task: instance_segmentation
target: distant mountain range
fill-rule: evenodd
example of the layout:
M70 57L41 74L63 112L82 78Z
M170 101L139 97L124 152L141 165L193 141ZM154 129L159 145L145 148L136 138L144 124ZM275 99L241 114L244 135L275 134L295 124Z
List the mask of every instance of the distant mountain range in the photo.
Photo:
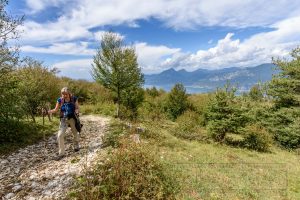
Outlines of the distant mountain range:
M177 83L182 83L185 87L188 93L202 93L214 91L218 87L222 87L229 81L233 85L237 86L239 92L249 91L252 86L259 82L263 83L271 80L273 74L278 74L279 70L275 70L275 64L266 63L254 67L250 67L242 68L235 67L213 70L200 69L190 72L183 69L178 71L171 68L158 74L145 75L145 87L150 87L154 86L168 91Z

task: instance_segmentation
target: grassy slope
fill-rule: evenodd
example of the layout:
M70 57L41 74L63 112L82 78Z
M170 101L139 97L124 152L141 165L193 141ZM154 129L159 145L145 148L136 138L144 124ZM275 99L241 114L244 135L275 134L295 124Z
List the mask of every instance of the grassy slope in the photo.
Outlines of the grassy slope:
M174 171L180 174L180 181L183 186L182 192L178 198L181 199L300 199L300 157L297 153L279 149L274 147L271 153L260 153L244 149L234 148L228 146L217 144L211 144L182 140L175 137L171 134L171 130L172 124L162 127L150 127L163 135L163 137L150 140L156 147L162 159L169 163L173 163Z

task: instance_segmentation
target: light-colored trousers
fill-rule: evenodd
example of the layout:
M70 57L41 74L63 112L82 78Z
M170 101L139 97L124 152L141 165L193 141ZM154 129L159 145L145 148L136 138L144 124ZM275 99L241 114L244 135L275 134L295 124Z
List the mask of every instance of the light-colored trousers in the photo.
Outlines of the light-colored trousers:
M75 127L75 120L72 118L68 119L64 118L61 118L59 129L57 137L59 148L59 155L64 155L65 153L64 137L65 135L66 130L69 125L73 134L74 149L79 148L79 136L76 128Z

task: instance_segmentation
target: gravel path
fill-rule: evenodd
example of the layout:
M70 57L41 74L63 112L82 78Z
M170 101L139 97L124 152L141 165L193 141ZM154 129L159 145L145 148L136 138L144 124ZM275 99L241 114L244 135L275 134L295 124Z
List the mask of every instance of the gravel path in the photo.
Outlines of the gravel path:
M72 146L72 135L69 129L67 132L65 139L66 153L66 157L58 161L55 160L58 151L58 147L56 139L56 135L51 136L48 140L26 147L8 156L0 158L0 199L4 200L9 199L26 199L31 200L44 199L57 199L65 197L69 188L72 184L74 177L81 174L95 164L97 156L99 156L99 150L101 150L101 137L107 129L109 119L97 116L88 115L90 116L82 116L81 119L84 125L80 138L81 151L74 153Z

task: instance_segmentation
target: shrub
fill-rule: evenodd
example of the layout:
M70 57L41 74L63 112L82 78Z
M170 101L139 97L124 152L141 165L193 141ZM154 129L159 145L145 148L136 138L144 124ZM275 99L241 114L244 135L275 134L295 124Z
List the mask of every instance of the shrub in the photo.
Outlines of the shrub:
M283 146L287 148L299 148L300 146L300 128L299 121L300 123L300 118L296 118L295 121L294 121L287 126L285 127L278 128L275 135L275 139Z
M101 102L103 103L99 103L92 105L93 104L88 104L80 105L80 112L83 114L99 114L107 116L114 116L115 112L115 104L114 106L113 102Z
M163 94L162 95L154 97L147 97L146 100L141 107L139 111L140 112L140 116L145 119L149 119L152 121L156 120L155 121L159 120L166 119L166 116L164 110L164 102L166 98L166 96L167 95Z
M266 129L260 126L256 125L249 125L244 129L245 133L245 137L243 143L244 147L255 150L265 152L269 151L273 141L271 136L270 133L267 132Z
M118 147L120 144L120 140L127 132L125 129L125 124L119 122L119 121L115 121L111 123L109 128L107 132L106 132L102 138L102 146L105 147L111 146L112 147Z
M81 177L80 179L78 192L71 195L78 199L87 199L91 200L98 199L117 199L121 200L126 199L175 199L175 195L178 191L175 176L169 172L171 172L154 154L152 147L145 145L129 143L129 141L123 140L120 147L111 153L105 161L97 166L94 172L91 172L91 176Z
M42 123L41 118L37 118L37 123L27 122L23 120L18 121L12 120L8 120L4 122L0 121L0 128L1 126L0 133L0 155L3 154L10 153L15 150L28 145L35 143L40 140L47 136L52 135L54 131L56 131L58 124L57 120L50 122L46 121L45 125L41 125Z
M186 111L185 113L178 117L176 121L179 124L175 127L174 131L174 135L181 138L191 140L203 140L204 138L203 130L200 125L201 123L201 116L195 112L191 111Z
M206 110L205 115L208 130L212 137L214 139L219 142L223 142L227 133L239 133L240 131L246 124L249 120L249 117L247 115L247 110L241 106L241 104L235 95L236 88L233 88L228 85L225 85L224 89L217 89L214 96L209 103Z
M166 104L166 110L169 115L170 119L174 120L185 111L188 107L188 101L186 91L183 85L181 84L175 84L175 85L170 92L167 99Z

